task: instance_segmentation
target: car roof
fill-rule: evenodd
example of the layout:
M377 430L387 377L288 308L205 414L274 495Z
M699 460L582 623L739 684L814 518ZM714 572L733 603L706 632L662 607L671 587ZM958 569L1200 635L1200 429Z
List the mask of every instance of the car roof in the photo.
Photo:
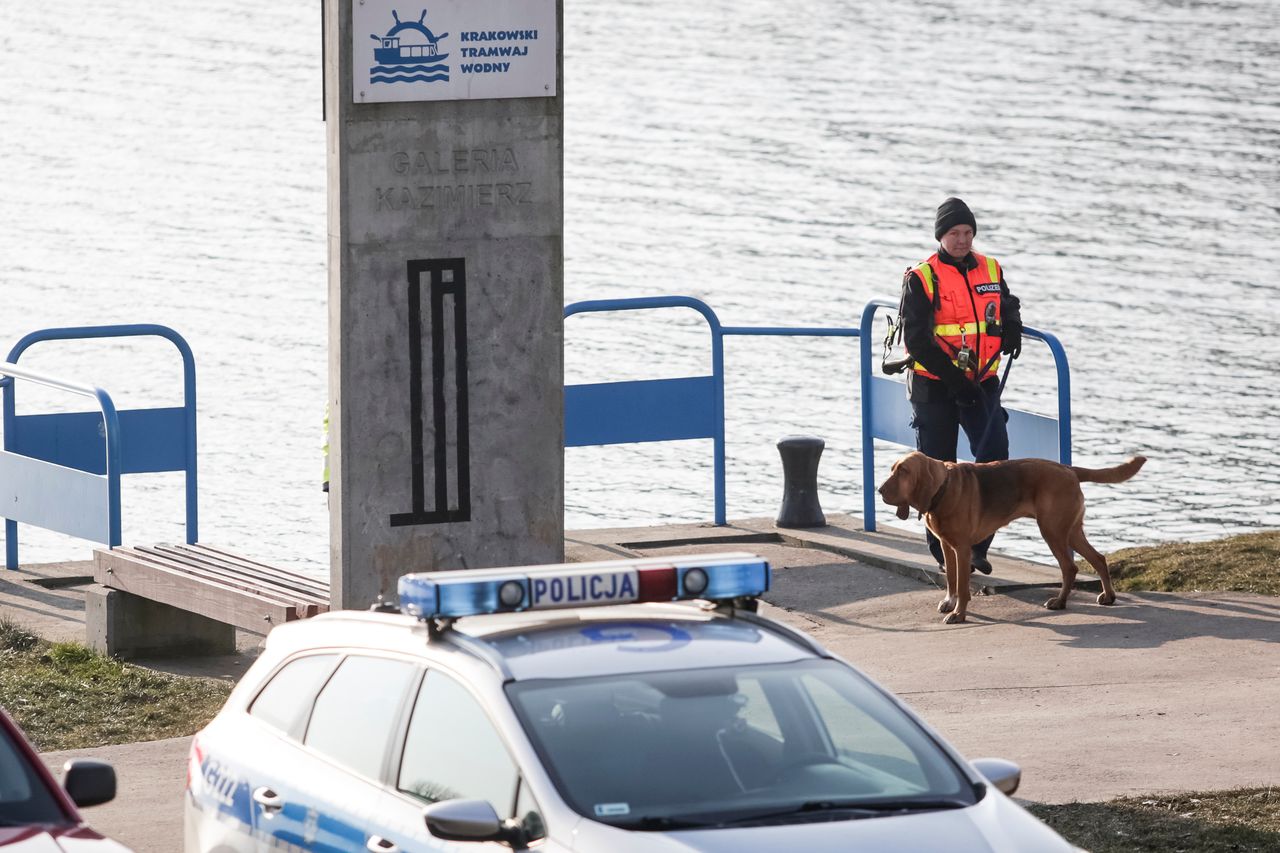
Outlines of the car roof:
M663 670L779 663L817 656L812 645L800 643L788 632L779 631L768 620L736 618L717 612L700 611L692 607L637 605L576 611L577 617L494 630L472 632L467 625L461 629L499 654L515 680L575 677Z
M780 663L827 655L814 641L784 625L743 610L706 608L695 603L656 604L648 603L552 611L533 611L475 616L459 619L452 627L434 634L420 621L397 613L337 611L281 626L271 632L268 642L273 651L287 654L315 647L360 647L430 658L463 652L486 662L506 680L579 677L652 671Z

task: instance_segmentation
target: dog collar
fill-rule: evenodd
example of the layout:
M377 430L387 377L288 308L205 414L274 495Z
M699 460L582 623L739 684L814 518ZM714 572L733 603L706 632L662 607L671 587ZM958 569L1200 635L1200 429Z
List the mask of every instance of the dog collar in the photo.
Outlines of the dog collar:
M940 504L947 489L948 482L945 478L943 484L934 495L927 508L920 513L920 516L933 512Z

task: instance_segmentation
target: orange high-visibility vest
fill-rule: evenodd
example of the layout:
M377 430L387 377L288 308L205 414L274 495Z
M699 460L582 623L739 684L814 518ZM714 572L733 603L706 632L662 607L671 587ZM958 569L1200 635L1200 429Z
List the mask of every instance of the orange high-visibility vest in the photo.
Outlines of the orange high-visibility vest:
M915 267L934 309L934 335L940 347L955 363L957 355L965 344L976 356L976 363L965 374L971 379L985 378L998 368L1001 338L986 333L987 305L994 305L995 321L1000 322L1000 268L995 259L972 253L978 266L964 272L949 264L942 262L937 253ZM932 379L939 379L917 362L911 366L917 374ZM991 365L981 378L976 375L991 360Z

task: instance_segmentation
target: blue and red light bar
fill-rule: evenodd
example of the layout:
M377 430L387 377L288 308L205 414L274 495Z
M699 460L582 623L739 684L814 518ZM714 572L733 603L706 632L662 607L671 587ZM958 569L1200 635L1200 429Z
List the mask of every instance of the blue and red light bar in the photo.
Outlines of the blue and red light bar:
M727 553L671 558L653 558L476 570L414 573L400 577L398 588L401 610L420 619L447 618L516 611L571 608L641 602L664 602L698 599L717 601L759 596L769 589L771 572L767 561L747 553Z

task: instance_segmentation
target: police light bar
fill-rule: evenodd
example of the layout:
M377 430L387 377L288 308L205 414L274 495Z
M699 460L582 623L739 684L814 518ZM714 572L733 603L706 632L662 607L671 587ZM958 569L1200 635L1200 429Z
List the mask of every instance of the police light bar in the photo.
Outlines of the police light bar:
M749 553L727 553L671 558L654 558L492 569L414 573L399 578L398 589L401 611L421 619L450 618L504 612L585 607L640 602L665 602L696 599L719 601L758 596L769 589L771 572L767 561Z

